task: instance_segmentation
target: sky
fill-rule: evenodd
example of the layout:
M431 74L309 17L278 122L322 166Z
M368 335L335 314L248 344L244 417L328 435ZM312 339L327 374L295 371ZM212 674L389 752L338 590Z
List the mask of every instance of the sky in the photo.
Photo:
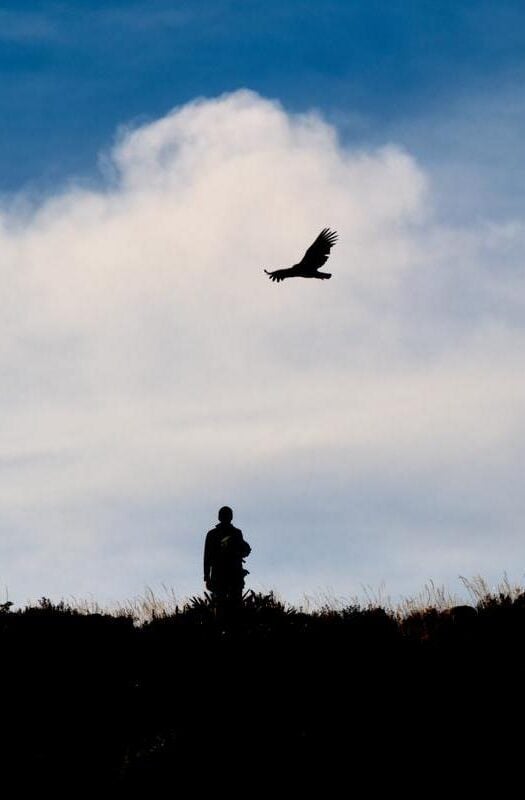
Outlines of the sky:
M0 359L0 594L18 604L37 598L92 598L106 604L168 589L182 599L202 592L202 545L221 505L228 504L251 546L249 586L296 603L370 596L413 597L431 580L462 597L461 576L523 582L525 557L521 468L525 455L524 219L525 11L520 2L306 2L29 2L0 4L0 268L2 272ZM262 270L294 264L324 226L339 231L328 265L333 280L269 282Z

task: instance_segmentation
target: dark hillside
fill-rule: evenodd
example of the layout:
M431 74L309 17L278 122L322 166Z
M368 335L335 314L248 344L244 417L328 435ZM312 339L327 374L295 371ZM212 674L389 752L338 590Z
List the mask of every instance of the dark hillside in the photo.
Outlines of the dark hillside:
M0 618L2 665L2 750L5 776L14 772L19 787L82 790L175 791L184 777L196 781L203 791L206 781L225 780L235 789L263 784L280 768L297 784L324 776L367 781L370 788L405 777L408 784L419 771L434 771L433 783L444 778L455 765L467 773L475 757L477 777L486 769L510 769L523 740L519 728L511 735L524 711L525 596L490 598L474 607L460 606L443 612L427 608L402 618L380 608L351 608L305 613L277 602L273 596L251 595L235 619L218 621L207 599L194 599L175 613L137 626L131 617L84 613L42 599L40 605L15 612L4 606Z

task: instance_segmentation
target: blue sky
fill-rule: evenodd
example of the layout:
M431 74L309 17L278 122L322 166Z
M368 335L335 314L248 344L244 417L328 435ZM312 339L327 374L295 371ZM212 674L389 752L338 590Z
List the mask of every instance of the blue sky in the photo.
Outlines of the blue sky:
M457 575L481 573L496 583L504 571L521 580L525 549L521 532L524 507L518 477L525 444L522 422L525 291L523 287L525 9L519 2L206 2L151 2L5 3L0 6L0 180L4 295L1 322L0 375L3 379L0 510L0 584L16 599L47 595L122 599L168 583L182 596L200 591L202 537L220 505L230 503L253 548L251 584L299 601L303 593L359 594L361 587L384 585L392 595L415 593L431 578L457 589ZM260 283L261 266L292 262L325 224L337 228L341 238L330 259L335 279L322 286Z
M27 2L2 4L0 18L2 84L0 90L3 122L0 134L1 190L14 190L27 183L41 186L76 175L93 176L99 151L107 146L117 127L125 122L152 119L197 96L212 96L244 86L281 101L291 110L318 108L335 119L345 135L358 139L383 141L393 130L431 158L428 135L432 136L431 121L461 112L470 98L486 92L490 97L520 86L524 71L525 13L520 2L405 1L329 2L321 5L303 0L295 2L177 2L152 2L94 3ZM428 122L427 136L409 137L413 120ZM448 147L454 144L443 134L430 145ZM490 142L481 155L491 157Z

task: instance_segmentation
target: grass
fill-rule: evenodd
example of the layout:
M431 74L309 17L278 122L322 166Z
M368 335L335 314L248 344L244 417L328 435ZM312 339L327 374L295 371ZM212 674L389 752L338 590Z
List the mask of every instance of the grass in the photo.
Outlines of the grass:
M247 591L244 597L270 598L274 605L299 613L310 615L327 615L342 614L350 608L365 611L380 609L401 622L414 614L423 614L430 611L445 612L457 606L469 605L478 609L498 603L511 603L525 593L525 586L510 581L505 572L502 579L493 588L480 574L469 578L460 575L460 580L467 594L466 599L431 580L426 583L421 591L412 596L403 596L396 601L386 592L384 583L376 589L370 585L362 587L362 595L338 595L328 590L303 595L303 602L296 606L287 603L277 592L257 593ZM138 626L156 619L168 618L199 606L203 607L211 605L211 596L205 591L202 596L180 598L173 588L162 583L162 593L157 593L148 586L143 593L125 601L103 604L94 599L71 597L67 599L62 598L54 607L84 615L99 614L132 619ZM0 605L0 613L13 607L13 603L6 598L6 602ZM42 597L40 604L52 602Z
M259 779L273 759L290 765L294 778L318 762L326 775L339 762L351 774L370 761L370 751L388 779L388 758L404 768L420 761L428 771L430 754L440 754L446 741L445 761L451 757L451 737L457 736L457 753L464 759L465 730L496 731L496 737L476 737L477 752L485 740L489 746L483 763L494 757L494 747L507 738L498 736L521 714L525 657L525 590L505 577L493 588L480 576L462 580L469 603L430 580L418 594L393 602L381 586L377 592L366 586L361 597L338 597L326 592L307 597L301 606L290 605L276 594L247 592L242 610L216 615L209 593L180 600L166 585L158 595L150 589L128 601L107 606L78 598L53 602L47 597L16 611L9 600L0 605L0 643L2 651L3 724L0 730L0 751L18 775L35 779L39 791L46 779L53 788L58 781L71 788L80 777L92 783L92 793L103 787L123 788L130 793L174 793L185 771L198 780L215 757L228 765L254 764L247 786ZM469 724L455 727L459 715Z

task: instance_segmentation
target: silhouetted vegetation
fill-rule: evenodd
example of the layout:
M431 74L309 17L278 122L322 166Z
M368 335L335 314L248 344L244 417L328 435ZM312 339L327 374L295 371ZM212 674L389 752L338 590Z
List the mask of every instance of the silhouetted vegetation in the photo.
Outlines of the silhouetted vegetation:
M375 781L403 768L414 774L415 765L456 761L465 768L464 747L474 739L479 759L486 752L493 762L507 727L522 709L525 638L525 593L502 592L479 597L476 605L412 609L402 613L374 606L326 607L309 612L283 603L273 595L246 593L243 606L228 620L218 618L209 595L194 598L168 613L156 612L139 624L132 614L91 613L43 598L38 605L14 611L9 601L0 606L3 706L1 751L4 757L4 775L15 770L19 788L53 786L151 791L178 788L182 777L191 777L203 791L204 781L230 777L236 786L249 779L258 785L280 769L303 783L315 772L340 773ZM519 741L506 738L504 748L507 756ZM377 761L377 771L366 772L371 753Z

